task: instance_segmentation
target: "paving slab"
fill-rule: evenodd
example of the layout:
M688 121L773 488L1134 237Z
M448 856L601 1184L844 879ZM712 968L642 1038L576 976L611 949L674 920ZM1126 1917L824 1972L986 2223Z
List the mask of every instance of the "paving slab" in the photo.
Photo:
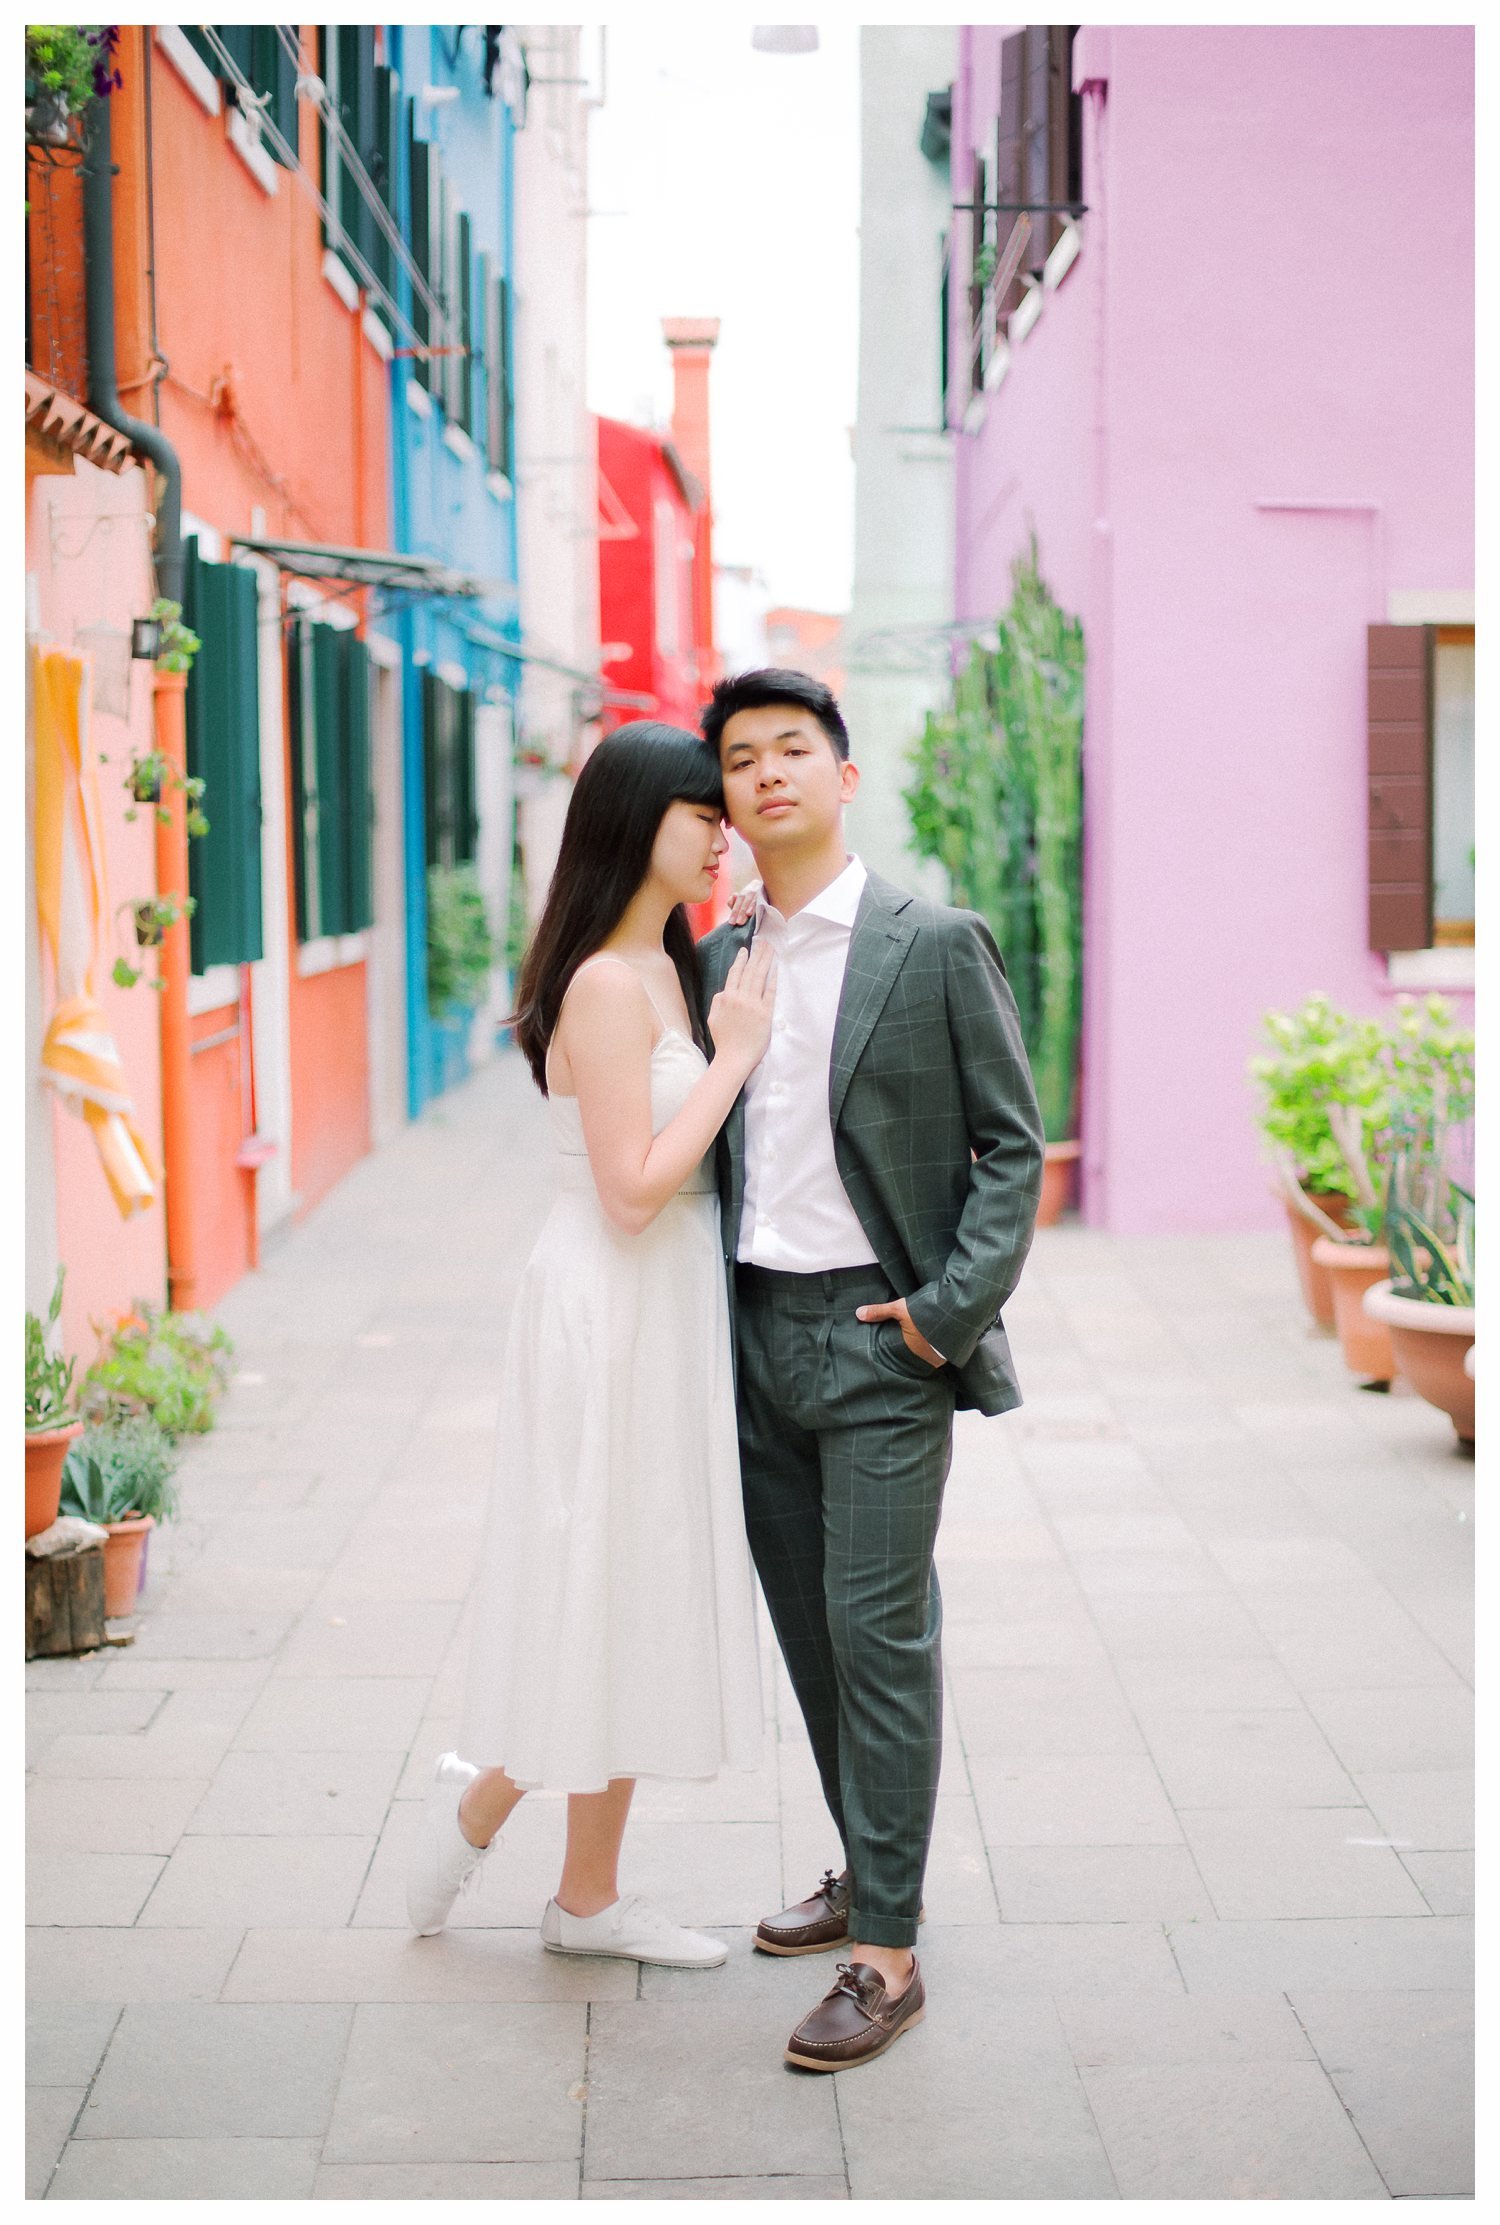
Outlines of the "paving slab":
M349 2033L351 2010L338 2006L176 2003L130 2003L123 2012L74 2134L76 2139L231 2138L311 2139L325 2133Z
M363 2201L466 2200L516 2201L535 2200L572 2200L578 2197L578 2170L574 2163L413 2163L321 2165L317 2172L313 2190L315 2199Z
M1141 1731L1112 1676L1101 1666L1045 1665L1005 1668L950 1667L949 1673L964 1751L972 1759L997 1756L1138 1755L1145 1751Z
M119 2004L75 2004L40 2002L28 2006L26 2017L26 2083L28 2087L86 2087L91 2082L121 2012Z
M1049 2004L969 1991L943 1995L940 2009L857 2075L839 2077L839 2114L845 2140L852 2199L1107 2200L1116 2192L1108 2161L1082 2090L1058 2018ZM922 2125L921 2143L913 2139L913 2125Z
M1153 1709L1141 1712L1145 1741L1171 1803L1180 1810L1225 1807L1362 1807L1363 1797L1310 1715L1298 1709Z
M1471 1918L1428 1916L1410 1918L1243 1921L1168 1926L1174 1959L1189 1992L1318 1989L1458 1991L1473 1986L1473 1926Z
M782 2059L789 2028L784 2011L767 2001L740 2000L732 2022L713 2001L675 2000L600 2005L590 2018L585 2178L619 2180L660 2176L665 2157L683 2177L754 2176L777 2172L817 2176L842 2175L844 2159L832 2078L789 2074Z
M1359 1773L1458 1769L1472 1766L1474 1751L1474 1705L1472 1693L1456 1675L1446 1684L1377 1690L1309 1691L1304 1702L1347 1770Z
M1059 1995L1053 2000L1075 2062L1080 2067L1200 2064L1312 2060L1315 2052L1301 2022L1283 1995L1247 1993L1202 1995L1173 1999L1154 1994L1144 2000L1132 1995Z
M1423 1852L1402 1850L1400 1859L1435 1914L1469 1916L1475 1914L1474 1857L1472 1852Z
M776 2177L760 2176L643 2180L585 2181L580 2191L584 2200L628 2200L823 2201L848 2199L848 2189L844 2178L785 2175Z
M1018 1847L1180 1845L1183 1835L1152 1762L1146 1757L1105 1754L1093 1756L974 1757L970 1762L970 1775L987 1845Z
M54 1847L38 1854L26 1869L26 1922L32 1926L132 1926L163 1870L164 1858L143 1854L74 1851Z
M1387 2190L1319 2063L1241 2061L1234 2063L1088 2067L1079 2073L1122 2197L1127 2200L1381 2199Z
M347 1922L356 1902L376 1843L373 1837L287 1836L276 1838L257 1836L183 1837L139 1917L140 1926L185 1929L227 1922L240 1928L289 1926L298 1922L318 1926Z
M1395 1841L1420 1852L1472 1850L1474 1839L1474 1772L1467 1770L1360 1773L1355 1780L1361 1795L1383 1830Z
M27 1934L26 1950L28 1999L59 2004L215 2000L241 1943L241 1929L220 1925L176 1931L118 1927L32 1927Z
M376 1836L382 1826L404 1760L400 1750L385 1751L281 1752L239 1751L226 1755L186 1828L193 1835L230 1836Z
M538 2003L631 2000L637 1996L639 1965L624 1961L547 1954L535 1930L465 1929L419 1938L406 1928L379 1930L345 1927L320 1930L250 1930L222 1988L224 2000L359 2002Z
M234 1743L240 1750L272 1752L386 1751L411 1744L421 1720L429 1687L427 1678L376 1675L371 1677L276 1678L266 1684L241 1724Z
M1392 2196L1465 2198L1474 2192L1474 2123L1470 2102L1473 2080L1474 2004L1469 1993L1356 1992L1305 1990L1293 1992L1290 2003Z
M1213 1917L1214 1908L1189 1848L1179 1845L992 1847L987 1852L1003 1923L1108 1923L1137 1920L1193 1920Z
M28 1858L40 1864L57 1852L170 1855L208 1787L209 1779L76 1780L49 1778L39 1779L28 1789L26 1827Z
M86 2096L85 2087L49 2086L27 2090L25 2106L25 2199L30 2200L43 2198Z
M339 1597L324 1591L298 1621L277 1657L275 1678L417 1678L436 1674L458 1613L456 1603L373 1602Z
M356 2009L322 2159L329 2164L412 2162L561 2162L576 2159L580 2143L587 2042L587 2014L583 2004L509 2005L500 2014L490 2005L447 2003L364 2004ZM322 2010L308 2013L347 2015L346 2011Z
M304 2200L314 2194L320 2144L316 2139L238 2138L129 2138L72 2140L65 2150L49 2190L51 2200Z
M1181 1825L1219 1916L1234 1919L1420 1915L1426 1906L1374 1817L1362 1807L1193 1810L1181 1813Z

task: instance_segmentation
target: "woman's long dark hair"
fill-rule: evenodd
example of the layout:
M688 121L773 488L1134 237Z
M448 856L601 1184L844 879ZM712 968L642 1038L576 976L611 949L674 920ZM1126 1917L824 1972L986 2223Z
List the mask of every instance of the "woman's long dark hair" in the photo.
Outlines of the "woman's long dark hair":
M598 950L617 925L645 880L658 831L670 803L680 800L724 810L719 762L698 735L660 722L640 721L623 726L598 745L579 773L569 805L556 864L541 917L519 972L512 1028L542 1095L548 1095L545 1059L567 989L580 964ZM700 967L685 910L680 904L671 912L662 938L679 976L696 1041L707 1049L699 1012Z

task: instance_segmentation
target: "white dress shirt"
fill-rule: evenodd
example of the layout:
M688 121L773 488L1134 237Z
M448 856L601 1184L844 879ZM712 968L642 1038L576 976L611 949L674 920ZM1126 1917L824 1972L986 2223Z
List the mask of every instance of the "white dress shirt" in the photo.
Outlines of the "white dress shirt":
M775 1014L768 1050L745 1084L745 1191L738 1243L739 1260L783 1272L808 1273L874 1264L875 1255L837 1174L829 1106L830 1062L853 924L867 876L863 863L853 857L839 876L789 920L760 896L754 939L766 941L778 960Z

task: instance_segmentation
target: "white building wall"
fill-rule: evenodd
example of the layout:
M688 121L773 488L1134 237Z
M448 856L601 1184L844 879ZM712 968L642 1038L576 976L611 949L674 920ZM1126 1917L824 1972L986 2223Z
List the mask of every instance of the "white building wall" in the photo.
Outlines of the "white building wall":
M528 661L519 700L518 748L542 753L552 767L576 766L594 736L583 715L592 708L592 690L575 675L597 675L599 638L595 444L592 421L585 406L588 83L566 82L597 76L597 31L564 25L519 26L531 76L525 125L516 138L516 449L521 623L524 644L570 672ZM523 773L516 790L532 918L552 870L570 783L564 778Z
M947 661L928 629L949 623L953 614L953 470L949 435L941 431L939 307L942 239L951 219L948 172L922 155L920 141L928 94L946 88L956 75L957 35L951 26L866 27L861 28L861 280L857 424L855 428L855 566L843 705L863 783L848 820L851 842L865 862L899 882L943 895L942 876L910 856L901 790L907 777L904 757L928 710L946 694Z

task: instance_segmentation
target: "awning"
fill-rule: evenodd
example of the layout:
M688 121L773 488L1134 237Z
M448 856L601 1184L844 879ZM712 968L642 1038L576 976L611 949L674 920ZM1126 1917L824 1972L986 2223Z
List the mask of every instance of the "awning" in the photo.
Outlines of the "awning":
M25 420L28 434L59 455L81 456L102 469L118 474L136 459L128 436L105 423L82 404L28 370L26 374L26 403Z
M420 595L476 599L514 593L512 582L493 581L460 572L434 558L411 554L237 535L231 537L235 546L270 560L283 571L302 579L338 581L355 586Z

